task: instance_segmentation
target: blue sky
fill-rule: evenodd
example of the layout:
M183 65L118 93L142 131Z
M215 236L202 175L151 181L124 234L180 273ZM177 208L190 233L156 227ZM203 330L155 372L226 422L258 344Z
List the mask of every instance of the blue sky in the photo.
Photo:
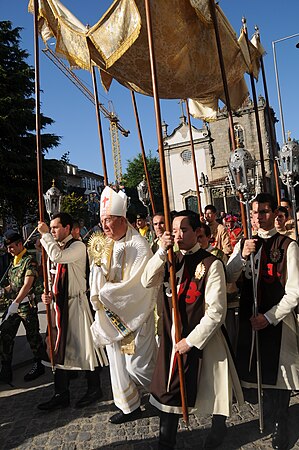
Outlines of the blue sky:
M71 162L83 169L89 170L102 174L102 169L94 106L83 95L41 52L40 59L40 67L42 112L53 119L56 123L48 130L62 136L61 145L47 156L59 159L64 152L69 151ZM270 101L279 119L279 112L272 49L272 41L298 33L299 0L282 1L278 0L220 0L220 5L235 30L239 34L242 16L246 16L249 35L253 34L255 25L259 26L263 45L267 52L264 60ZM285 128L292 132L291 137L299 139L298 120L299 88L298 78L299 68L299 50L295 47L299 40L299 36L276 44L277 62L281 91ZM123 127L130 130L129 138L120 137L121 155L124 173L127 161L140 152L139 144L129 91L114 81L108 94L104 92L99 82L100 101L108 108L108 100L112 101L115 110ZM29 52L28 64L33 65L33 17L27 11L27 1L13 0L7 1L1 0L1 20L11 20L14 27L23 27L21 47ZM157 146L153 99L137 94L136 98L140 117L145 149L155 151ZM107 0L61 0L84 24L94 25L112 2ZM162 119L168 123L170 132L178 125L181 112L179 100L165 100L161 102ZM108 119L102 119L109 181L114 179ZM91 77L88 72L76 71L77 75L92 89ZM282 142L280 122L276 129L278 143ZM257 86L257 94L263 94L263 87L260 81ZM193 125L200 128L203 124L198 120L193 120ZM250 86L250 79L246 76L247 85ZM44 45L40 40L40 49Z

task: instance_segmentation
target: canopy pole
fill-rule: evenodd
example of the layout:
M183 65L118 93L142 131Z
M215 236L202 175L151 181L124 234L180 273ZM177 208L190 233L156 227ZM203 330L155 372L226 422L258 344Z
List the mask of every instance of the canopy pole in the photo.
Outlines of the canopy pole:
M194 175L195 182L197 195L198 205L198 210L200 217L201 217L203 213L202 212L201 200L199 188L197 165L195 155L192 127L190 113L189 108L188 101L187 99L185 100L187 116L189 130L190 138L191 152L193 165Z
M38 196L39 218L40 222L44 222L44 210L43 187L42 164L41 130L40 101L40 79L39 56L38 26L38 0L34 0L34 52L35 74L35 103L36 125L36 148L37 170L38 192ZM55 368L53 344L53 338L51 318L51 308L50 304L46 304L47 329L48 331L50 360L53 373L55 372ZM47 295L49 292L46 251L42 246L42 266L44 286L44 291Z
M166 231L171 231L170 213L167 182L165 161L163 145L161 116L158 89L158 85L153 40L150 5L150 0L145 0L146 19L148 40L152 83L155 108L156 125L160 162L161 179ZM181 322L178 307L176 279L173 248L171 247L168 251L168 258L170 269L170 278L172 297L172 302L175 330L175 341L178 342L181 340L181 335L180 326ZM187 427L189 426L188 409L186 395L186 389L182 358L180 354L177 351L178 370L179 374L181 398L182 404L183 418Z
M95 70L95 66L93 64L91 72L93 85L94 97L96 116L97 121L98 133L100 145L100 150L101 156L104 175L104 185L108 187L108 180L107 169L105 152L102 128L99 105L98 94L96 76Z
M216 12L216 8L214 0L209 0L210 7L210 11L214 27L216 41L219 60L224 90L226 107L227 107L229 128L231 140L232 147L232 151L235 151L236 147L236 141L235 137L233 119L231 106L229 93L227 79L225 69L219 30ZM242 202L243 197L242 194L239 194L240 200L240 208L241 216L243 231L245 238L247 238L247 226L245 206Z
M261 68L263 84L266 104L266 112L269 126L271 143L272 153L273 164L273 168L275 183L277 201L279 205L281 200L280 186L278 166L276 159L275 160L276 154L276 150L277 144L275 139L274 130L272 123L270 108L266 76L264 64L263 59L263 54L260 59ZM256 32L259 43L260 41L260 36L258 28L256 28Z
M261 164L262 179L263 191L266 192L268 191L267 187L266 176L265 164L264 160L263 147L262 143L261 130L259 116L257 98L255 84L252 68L250 68L249 73L251 85L252 94L253 98L254 108L256 123L257 135L259 147L260 162ZM242 19L243 27L243 31L245 36L248 49L250 56L250 52L248 39L248 35L245 16Z
M137 106L136 99L134 91L131 90L131 96L134 112L136 123L139 139L141 152L144 168L145 175L148 189L153 215L155 215L155 206L153 194L148 169L146 156L144 146L142 134L139 117Z

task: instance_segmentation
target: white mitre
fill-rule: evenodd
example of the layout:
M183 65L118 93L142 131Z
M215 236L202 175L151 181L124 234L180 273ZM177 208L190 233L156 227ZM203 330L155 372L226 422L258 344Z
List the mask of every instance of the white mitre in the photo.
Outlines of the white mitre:
M106 186L103 191L101 195L100 202L100 216L110 216L108 215L117 216L121 216L126 217L127 207L127 197L125 193L121 191L117 192L110 187Z

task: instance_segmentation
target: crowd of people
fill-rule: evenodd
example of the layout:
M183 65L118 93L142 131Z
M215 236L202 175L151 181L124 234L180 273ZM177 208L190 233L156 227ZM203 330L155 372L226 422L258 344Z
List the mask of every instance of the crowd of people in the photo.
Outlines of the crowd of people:
M149 402L157 408L160 418L158 450L175 449L178 421L183 412L180 373L182 368L185 379L185 399L189 413L211 415L211 428L203 448L214 449L223 442L227 433L226 420L231 413L233 401L242 406L244 399L252 401L252 391L257 389L257 332L258 336L264 406L265 426L272 434L272 447L281 450L288 449L288 409L291 392L299 389L298 313L299 295L299 251L295 236L297 217L293 217L290 202L284 198L279 206L269 193L259 193L252 203L251 214L252 239L245 238L239 214L221 214L218 219L215 205L207 205L202 216L188 210L171 212L171 230L166 230L164 212L156 212L151 219L142 213L127 216L127 199L125 194L106 186L100 198L100 223L89 232L81 221L74 221L69 214L61 212L53 216L49 226L43 222L38 223L39 238L36 248L43 247L48 258L46 286L42 289L41 300L51 310L51 322L44 341L40 334L36 304L40 293L40 274L37 260L26 250L21 234L10 230L3 237L3 247L13 257L1 281L7 303L0 326L0 353L1 361L0 382L9 383L13 380L12 360L14 340L22 321L34 358L34 366L24 377L25 381L31 381L44 374L46 365L54 367L54 394L47 402L37 405L42 412L70 406L69 382L78 371L86 371L87 391L75 406L81 409L102 399L101 367L109 365L113 399L118 411L109 418L110 422L115 425L142 418L141 397L145 392L150 393ZM177 292L177 312L173 307L173 277ZM172 248L174 258L168 258Z

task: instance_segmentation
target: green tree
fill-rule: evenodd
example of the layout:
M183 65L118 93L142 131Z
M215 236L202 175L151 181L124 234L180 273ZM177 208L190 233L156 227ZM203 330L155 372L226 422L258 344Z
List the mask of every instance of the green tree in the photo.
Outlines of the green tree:
M34 70L34 69L26 63L28 53L20 48L20 34L21 28L13 28L10 21L0 21L0 169L1 173L0 182L0 215L13 215L19 224L23 223L25 216L36 211L37 199L36 143L35 130ZM59 144L60 137L47 133L43 133L41 139L43 154ZM52 119L41 114L40 122L42 130L53 123Z
M127 161L127 168L126 172L123 176L123 182L127 194L131 199L131 210L135 212L144 211L144 207L138 198L137 185L142 181L145 174L143 160L140 152L134 159ZM148 171L154 198L155 207L156 211L163 210L162 192L161 187L160 165L158 157L153 157L150 150L146 158Z
M70 214L73 218L77 219L82 218L86 221L88 218L88 204L87 200L84 200L82 196L78 196L74 192L70 193L72 194L64 195L62 201L61 210Z

